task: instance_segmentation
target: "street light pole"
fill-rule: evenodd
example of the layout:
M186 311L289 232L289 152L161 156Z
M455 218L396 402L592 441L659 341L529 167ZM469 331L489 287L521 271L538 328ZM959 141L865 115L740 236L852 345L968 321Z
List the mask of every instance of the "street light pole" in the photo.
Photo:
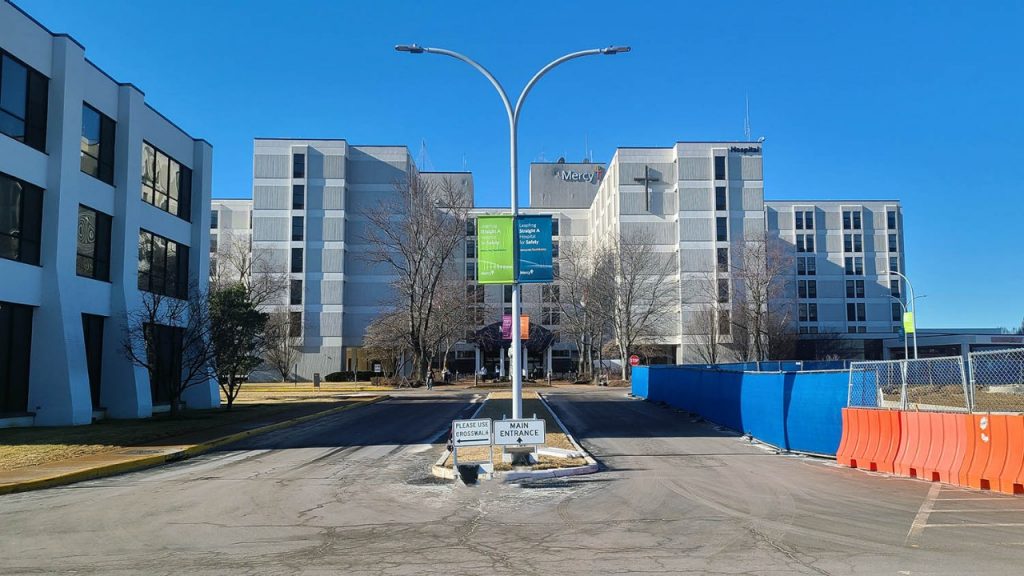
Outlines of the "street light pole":
M447 49L424 47L415 44L394 46L396 51L414 54L430 53L448 56L467 63L487 78L498 92L507 113L510 132L510 178L511 208L514 223L518 215L518 136L517 131L519 117L526 97L538 80L555 67L567 61L581 57L600 54L613 55L630 51L631 47L625 46L585 50L567 54L549 63L534 75L524 88L514 107L501 83L484 67L467 56ZM511 361L513 398L512 403L513 420L522 418L522 382L521 353L520 305L518 275L518 258L513 258L512 307L512 356Z
M909 358L908 347L908 337L904 329L904 360L907 360ZM898 302L905 315L907 310L906 306L901 299L891 295L889 296L897 302Z
M906 282L908 289L910 293L911 311L913 314L912 322L913 332L913 340L914 358L918 359L917 331L916 326L917 315L916 312L916 300L911 282L905 275L897 271L889 270L888 274L898 276Z

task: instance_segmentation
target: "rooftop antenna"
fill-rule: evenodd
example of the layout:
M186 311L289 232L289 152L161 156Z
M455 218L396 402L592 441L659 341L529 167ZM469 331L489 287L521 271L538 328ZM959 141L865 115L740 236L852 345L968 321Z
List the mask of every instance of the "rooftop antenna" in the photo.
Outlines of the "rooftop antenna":
M590 162L589 133L585 133L585 139L584 156L583 163L588 163Z
M462 157L462 162L463 172L468 172L468 162L465 154L463 154Z
M419 154L418 164L421 170L429 171L433 170L432 162L430 160L425 139L421 139L421 144Z
M745 93L745 112L744 127L745 141L751 141L751 130L749 114L749 97Z

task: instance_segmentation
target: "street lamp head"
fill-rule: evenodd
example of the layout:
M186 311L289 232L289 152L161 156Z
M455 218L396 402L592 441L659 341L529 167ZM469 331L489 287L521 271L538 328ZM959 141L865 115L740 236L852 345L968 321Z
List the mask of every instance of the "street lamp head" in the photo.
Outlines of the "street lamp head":
M416 44L401 44L395 46L395 50L401 52L406 52L414 54L420 54L425 52L424 48Z
M631 47L627 46L612 46L600 49L600 53L607 55L614 55L620 53L625 53L631 51Z

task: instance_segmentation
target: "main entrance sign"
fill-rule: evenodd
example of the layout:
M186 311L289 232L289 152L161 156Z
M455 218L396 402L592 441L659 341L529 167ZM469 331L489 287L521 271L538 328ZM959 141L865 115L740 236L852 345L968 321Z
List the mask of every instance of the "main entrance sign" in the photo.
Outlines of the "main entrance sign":
M543 445L545 441L545 421L541 419L520 419L516 420L493 421L494 444L504 446L520 446Z

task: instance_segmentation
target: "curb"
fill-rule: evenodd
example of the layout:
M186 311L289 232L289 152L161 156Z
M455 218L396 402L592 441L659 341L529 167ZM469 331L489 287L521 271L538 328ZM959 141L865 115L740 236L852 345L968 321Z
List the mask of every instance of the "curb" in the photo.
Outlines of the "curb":
M388 394L295 418L225 436L167 453L134 459L129 461L95 467L55 476L0 486L0 495L22 492L59 486L136 471L166 463L179 461L205 453L217 447L249 437L277 430L389 399Z

